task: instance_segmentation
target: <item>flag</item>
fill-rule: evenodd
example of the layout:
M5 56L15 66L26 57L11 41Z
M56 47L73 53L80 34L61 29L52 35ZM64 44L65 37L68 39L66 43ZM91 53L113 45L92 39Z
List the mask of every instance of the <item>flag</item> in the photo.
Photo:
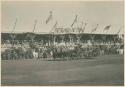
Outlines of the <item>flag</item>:
M96 31L98 26L98 23L94 29L92 29L91 33Z
M71 23L71 28L74 24L75 22L76 24L77 20L77 14L72 24Z
M50 11L50 14L46 21L46 25L51 19L52 21L52 11Z
M111 26L112 25L109 25L105 27L104 30L109 30Z

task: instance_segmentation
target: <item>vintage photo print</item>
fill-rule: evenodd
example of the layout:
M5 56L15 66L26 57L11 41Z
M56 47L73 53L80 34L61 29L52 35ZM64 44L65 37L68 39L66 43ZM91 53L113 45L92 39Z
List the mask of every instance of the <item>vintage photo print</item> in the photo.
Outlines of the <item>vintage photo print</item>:
M1 85L4 86L123 86L124 84L124 31L123 33L124 27L124 5L123 1L31 1L1 1Z

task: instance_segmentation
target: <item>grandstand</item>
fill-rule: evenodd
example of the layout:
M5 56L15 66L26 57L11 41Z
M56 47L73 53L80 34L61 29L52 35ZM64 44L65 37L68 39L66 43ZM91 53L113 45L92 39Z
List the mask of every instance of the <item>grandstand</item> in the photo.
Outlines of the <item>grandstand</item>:
M85 22L84 24L82 21L80 26L74 26L75 24L77 25L78 19L78 15L75 15L74 19L70 27L60 27L58 26L58 22L57 20L53 26L52 26L50 31L47 33L35 33L36 28L38 23L38 20L34 20L34 24L33 28L31 32L17 33L15 32L18 20L16 18L12 31L8 33L3 33L1 34L2 48L2 59L25 59L29 58L31 59L50 58L55 60L57 58L62 58L60 59L69 58L74 58L74 57L78 58L80 57L81 58L97 56L107 54L114 54L118 53L123 54L123 41L124 35L118 33L121 31L122 27L120 28L116 34L105 34L104 32L110 30L110 29L112 25L107 25L103 28L103 34L95 33L99 27L101 25L97 24L95 25L89 33L84 32L87 28L85 27L89 25ZM50 10L49 15L45 22L45 25L49 26L48 24L53 18L53 12L51 11Z

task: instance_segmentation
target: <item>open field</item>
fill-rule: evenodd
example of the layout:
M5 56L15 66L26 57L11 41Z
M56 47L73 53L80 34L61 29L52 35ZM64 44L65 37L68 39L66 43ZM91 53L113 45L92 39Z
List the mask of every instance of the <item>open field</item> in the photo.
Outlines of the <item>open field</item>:
M101 56L96 58L90 59L85 59L66 61L43 61L39 59L40 60L33 60L29 59L25 60L2 60L1 64L2 66L1 72L2 78L1 76L2 81L1 85L27 85L31 86L31 85L35 86L46 85L53 85L62 86L69 85L71 86L76 85L80 86L84 85L103 85L101 86L108 85L123 85L124 83L124 60L123 55L107 55L105 56Z

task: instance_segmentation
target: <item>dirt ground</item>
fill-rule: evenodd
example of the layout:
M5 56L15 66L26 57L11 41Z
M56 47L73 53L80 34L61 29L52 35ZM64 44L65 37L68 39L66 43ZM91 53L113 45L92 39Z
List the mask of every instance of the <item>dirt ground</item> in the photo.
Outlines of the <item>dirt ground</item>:
M43 61L39 59L37 60L28 59L26 60L2 60L1 63L1 83L2 85L11 86L19 85L22 86L26 85L31 86L49 86L53 85L58 86L92 86L90 85L105 86L110 85L115 86L119 85L120 86L124 85L124 60L123 55L106 55L104 56L100 56L96 58L88 59L83 59L67 61Z

